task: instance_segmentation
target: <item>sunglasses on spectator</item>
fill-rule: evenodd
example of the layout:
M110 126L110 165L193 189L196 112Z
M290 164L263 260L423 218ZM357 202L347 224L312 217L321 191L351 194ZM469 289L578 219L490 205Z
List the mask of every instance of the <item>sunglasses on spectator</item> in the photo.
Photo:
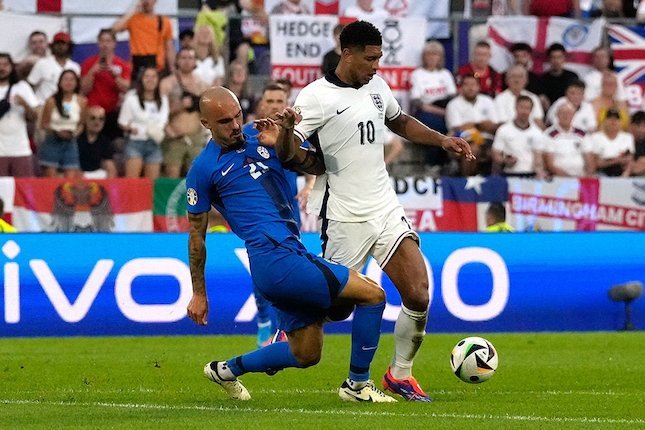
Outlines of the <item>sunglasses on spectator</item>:
M101 120L101 121L105 120L105 117L103 116L89 116L89 119L92 120Z

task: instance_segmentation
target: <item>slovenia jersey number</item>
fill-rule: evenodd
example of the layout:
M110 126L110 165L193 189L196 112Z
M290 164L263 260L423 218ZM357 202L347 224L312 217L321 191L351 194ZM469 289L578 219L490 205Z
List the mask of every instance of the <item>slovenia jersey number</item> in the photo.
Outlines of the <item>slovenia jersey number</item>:
M250 172L249 172L253 179L256 179L269 169L270 168L261 162L259 161L253 164L249 164L250 170Z
M364 145L366 142L372 144L375 140L375 127L373 122L370 120L365 123L361 121L358 123L358 127L360 134L360 145Z

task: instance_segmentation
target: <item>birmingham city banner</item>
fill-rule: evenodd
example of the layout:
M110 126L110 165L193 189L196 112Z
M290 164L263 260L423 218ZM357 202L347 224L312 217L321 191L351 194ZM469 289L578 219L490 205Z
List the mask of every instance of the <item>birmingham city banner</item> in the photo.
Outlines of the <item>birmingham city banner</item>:
M12 217L14 227L22 232L152 232L152 181L145 179L75 180L36 178L15 178L15 193Z
M513 178L509 178L508 185L509 220L511 224L521 231L597 231L604 230L645 231L645 179L631 178L555 178L550 182Z

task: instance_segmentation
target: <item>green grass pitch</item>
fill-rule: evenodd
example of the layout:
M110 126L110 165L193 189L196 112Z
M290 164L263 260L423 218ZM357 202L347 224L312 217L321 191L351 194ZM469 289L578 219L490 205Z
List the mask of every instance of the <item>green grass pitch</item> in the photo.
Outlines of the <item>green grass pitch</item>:
M208 360L229 358L254 346L254 338L250 336L208 336L0 339L0 429L35 428L158 429L165 428L252 429L329 429L340 430L355 427L378 429L414 429L418 428L485 429L622 429L645 428L645 353L645 334L641 332L619 333L505 334L472 334L486 337L496 346L500 357L498 372L491 380L480 385L462 383L451 373L449 359L452 346L466 334L431 334L427 336L415 365L415 375L434 400L432 404L399 403L384 405L344 403L335 394L347 373L350 343L348 335L330 335L326 337L323 358L318 366L305 370L291 369L272 377L260 373L241 377L253 399L245 403L228 400L219 386L202 377L202 367ZM372 370L378 386L391 356L394 338L384 334Z

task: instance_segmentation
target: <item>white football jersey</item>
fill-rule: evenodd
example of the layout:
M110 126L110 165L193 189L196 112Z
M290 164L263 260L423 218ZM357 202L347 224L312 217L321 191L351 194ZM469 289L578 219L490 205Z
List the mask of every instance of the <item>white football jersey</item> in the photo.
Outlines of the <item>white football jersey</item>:
M307 140L322 150L326 167L326 174L318 177L308 203L308 213L318 213L323 218L347 222L357 222L369 220L399 204L384 163L384 145L386 138L386 119L393 120L401 114L401 108L383 79L376 74L367 85L356 88L342 82L333 73L311 83L300 92L295 103L295 108L302 116L301 122L295 126L294 133L302 141Z

